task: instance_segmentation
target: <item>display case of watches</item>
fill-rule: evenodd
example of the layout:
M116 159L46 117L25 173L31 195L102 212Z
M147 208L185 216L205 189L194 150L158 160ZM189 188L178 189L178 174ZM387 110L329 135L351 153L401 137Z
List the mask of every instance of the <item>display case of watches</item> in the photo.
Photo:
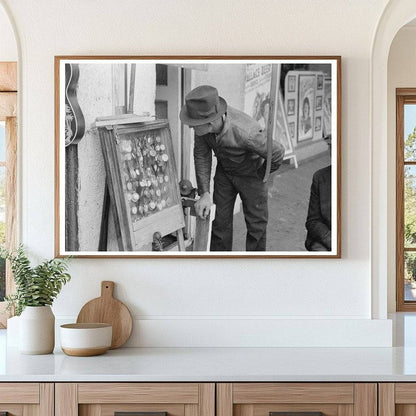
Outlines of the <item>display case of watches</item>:
M107 184L114 213L116 231L119 249L125 251L136 251L147 250L152 241L154 233L158 232L163 236L174 232L184 227L184 220L169 124L167 120L158 120L141 122L135 117L122 116L118 118L97 119L96 126L98 130L102 148L107 177Z

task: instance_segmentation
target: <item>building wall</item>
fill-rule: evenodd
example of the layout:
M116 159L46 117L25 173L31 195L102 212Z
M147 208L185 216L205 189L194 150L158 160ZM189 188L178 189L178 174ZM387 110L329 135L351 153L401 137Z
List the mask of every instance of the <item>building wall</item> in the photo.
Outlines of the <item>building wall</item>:
M103 201L106 177L102 174L105 170L100 141L98 133L94 127L96 117L111 116L114 112L112 73L112 66L100 64L80 64L80 73L77 97L85 119L86 131L78 146L79 168L79 209L78 213L79 227L79 246L81 251L97 251L100 232L102 205ZM135 114L149 113L154 115L155 85L155 66L150 64L137 67L136 74L134 110ZM117 240L112 226L109 235L108 248L118 250Z
M246 259L162 260L148 259L72 259L71 264L72 281L63 291L53 307L59 320L73 320L84 303L99 294L100 280L114 280L117 285L116 295L128 305L135 318L135 334L129 345L170 346L188 345L207 346L291 345L296 346L321 345L390 345L391 327L388 321L371 319L370 199L371 195L370 98L370 66L372 39L387 0L374 1L290 0L189 2L185 0L155 2L98 0L74 3L61 0L40 0L36 2L21 0L0 0L9 8L20 35L22 46L22 77L21 140L22 144L21 181L22 240L35 257L52 257L54 252L54 84L53 55L162 55L166 54L225 55L342 55L342 259Z
M244 112L244 107L245 71L245 67L243 64L223 65L214 65L209 66L207 71L193 71L192 76L192 87L206 84L215 86L222 97L226 100L228 104Z

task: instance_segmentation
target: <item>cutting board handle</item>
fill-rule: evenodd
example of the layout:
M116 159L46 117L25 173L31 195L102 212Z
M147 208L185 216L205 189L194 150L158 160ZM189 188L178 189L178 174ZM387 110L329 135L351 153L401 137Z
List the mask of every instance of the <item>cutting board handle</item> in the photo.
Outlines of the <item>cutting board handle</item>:
M114 286L115 286L114 282L110 281L102 281L101 286L101 297L110 298L114 297L113 296Z

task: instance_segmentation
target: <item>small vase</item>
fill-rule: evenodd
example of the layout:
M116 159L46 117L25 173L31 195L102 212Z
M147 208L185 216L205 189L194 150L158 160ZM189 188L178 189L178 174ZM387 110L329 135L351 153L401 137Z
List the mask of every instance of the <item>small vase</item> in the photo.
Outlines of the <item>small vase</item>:
M19 323L19 351L23 354L48 354L53 352L55 337L54 331L55 327L55 318L50 306L27 306L25 308L20 316Z

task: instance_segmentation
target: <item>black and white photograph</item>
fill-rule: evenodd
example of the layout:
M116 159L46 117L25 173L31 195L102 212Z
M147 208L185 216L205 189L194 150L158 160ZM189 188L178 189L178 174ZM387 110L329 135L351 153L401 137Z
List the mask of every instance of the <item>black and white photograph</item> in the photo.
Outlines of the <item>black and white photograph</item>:
M128 57L56 56L55 61L56 183L55 216L55 256L98 257L333 257L340 258L340 183L341 57L278 58L230 57Z
M295 113L295 99L289 99L287 102L287 115L294 115Z
M316 99L316 109L317 111L322 109L322 96L317 96Z
M296 77L292 75L290 76L288 76L288 91L291 92L295 92L296 88Z

